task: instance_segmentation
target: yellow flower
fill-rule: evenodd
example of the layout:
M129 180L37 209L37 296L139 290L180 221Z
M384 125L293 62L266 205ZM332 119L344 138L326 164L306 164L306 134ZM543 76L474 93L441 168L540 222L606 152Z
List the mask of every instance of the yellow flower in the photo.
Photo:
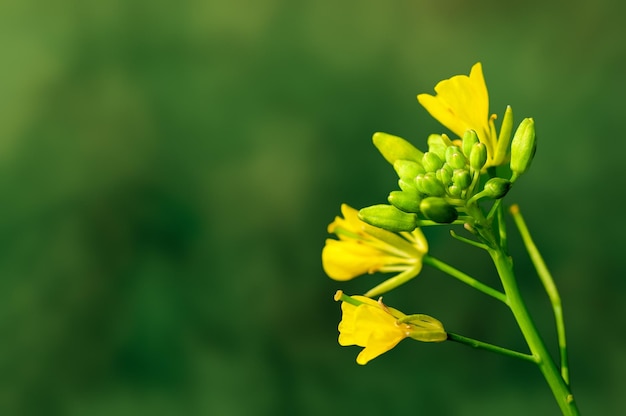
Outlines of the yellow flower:
M336 301L342 301L342 319L338 327L340 333L338 341L341 346L357 345L365 348L358 355L356 360L358 364L363 365L396 346L399 342L408 337L425 342L440 342L448 339L441 322L427 315L406 315L395 309L388 307L382 303L382 299L378 301L362 296L346 296L339 290L334 297Z
M436 96L425 94L419 94L417 98L421 105L438 121L457 135L462 138L467 130L474 130L480 141L486 145L488 153L487 167L497 165L502 163L505 155L496 155L497 141L494 123L495 115L489 116L489 102L488 93L483 74L481 63L479 62L472 67L469 76L463 75L454 76L449 79L439 82L435 87Z
M427 253L428 247L426 240L420 228L411 232L393 233L370 225L360 220L356 209L344 204L340 207L344 218L338 216L328 227L328 231L337 235L338 240L328 238L322 252L322 259L323 267L328 276L335 280L342 281L349 280L366 273L370 274L376 272L401 272L396 276L390 279L368 292L367 296L377 296L415 277L421 270L423 256Z

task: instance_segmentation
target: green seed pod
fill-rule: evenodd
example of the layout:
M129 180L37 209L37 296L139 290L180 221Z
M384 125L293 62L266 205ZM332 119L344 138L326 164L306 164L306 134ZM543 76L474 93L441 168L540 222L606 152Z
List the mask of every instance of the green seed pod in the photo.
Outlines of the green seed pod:
M470 167L479 172L484 166L487 160L487 149L485 144L481 143L475 143L472 147L470 154Z
M464 134L462 141L462 151L466 157L470 157L471 150L475 143L479 143L479 138L474 130L467 130Z
M405 212L414 213L419 212L420 200L419 195L408 192L398 191L392 191L388 197L388 202L397 208Z
M458 217L458 213L454 207L447 202L444 198L433 197L429 197L422 200L420 204L420 210L426 218L438 223L453 223Z
M418 219L416 214L404 212L393 206L380 204L364 208L359 211L358 217L363 221L373 226L385 229L392 232L413 231L418 225Z
M467 161L460 148L452 146L447 149L446 154L446 162L454 169L462 169L466 167Z
M441 182L437 179L436 174L432 172L429 172L424 175L418 175L415 180L416 186L419 192L426 195L431 196L443 196L445 193L445 188Z
M467 189L471 183L472 178L468 170L462 169L458 169L454 171L452 180L454 184L463 190Z
M509 180L502 178L495 177L490 179L486 182L482 192L480 193L482 196L489 197L495 199L499 199L505 196L508 192L512 184Z
M378 132L373 135L373 142L374 144L386 160L393 165L396 161L401 159L404 160L420 161L424 154L403 138L384 133Z
M422 164L426 172L434 172L439 169L443 166L443 161L436 153L432 152L425 152L422 159Z
M419 174L425 173L425 170L422 165L418 162L407 160L400 159L395 161L393 165L398 177L407 180L412 180Z
M529 167L535 154L536 148L536 137L534 125L534 120L531 118L526 118L519 125L515 133L511 143L511 159L510 166L514 176L518 176L524 173Z
M431 134L427 140L428 147L428 151L436 154L441 160L445 160L445 151L452 143L448 137L445 134L441 135L435 134Z

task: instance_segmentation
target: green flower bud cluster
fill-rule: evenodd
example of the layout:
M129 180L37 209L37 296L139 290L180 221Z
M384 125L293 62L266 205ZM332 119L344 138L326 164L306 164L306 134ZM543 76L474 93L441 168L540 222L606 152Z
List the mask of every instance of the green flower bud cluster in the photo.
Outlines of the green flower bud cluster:
M388 197L389 205L377 205L363 209L359 213L362 220L372 225L392 231L411 231L428 220L433 223L446 224L455 222L462 215L464 220L474 216L477 201L484 198L496 200L504 197L516 179L528 170L536 149L536 139L533 119L527 118L522 121L511 139L513 127L513 114L511 108L507 107L497 142L481 142L474 130L467 130L461 140L452 141L444 134L432 134L427 138L428 151L422 152L405 139L384 133L374 133L373 142L383 156L394 168L399 178L398 183L400 190L393 190ZM511 179L495 176L496 168L509 162ZM487 180L481 180L481 176L488 171L491 177Z
M466 202L476 193L481 171L487 161L487 150L485 145L480 143L475 131L468 131L464 136L462 141L453 142L445 135L432 134L428 138L428 151L423 153L402 138L377 132L373 139L376 146L387 160L392 164L399 178L398 182L400 189L389 193L388 202L392 205L379 205L361 210L360 215L365 222L390 230L405 231L417 226L420 219L425 219L438 223L451 223L459 218L459 210L463 212Z
M480 173L487 160L486 147L480 143L475 131L468 131L461 142L454 143L445 135L432 134L428 137L428 151L424 153L419 160L405 161L400 159L394 163L394 167L399 177L400 192L396 191L391 193L388 199L391 204L397 208L406 212L420 214L426 219L439 223L452 223L459 217L458 209L463 207L467 199L473 195Z

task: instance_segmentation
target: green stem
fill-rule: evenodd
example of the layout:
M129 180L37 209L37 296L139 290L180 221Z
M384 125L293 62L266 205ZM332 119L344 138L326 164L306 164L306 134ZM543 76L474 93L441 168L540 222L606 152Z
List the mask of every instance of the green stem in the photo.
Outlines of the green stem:
M509 305L533 356L539 368L550 387L564 416L578 416L579 412L569 387L561 376L544 343L540 336L521 296L514 274L512 260L500 248L488 249L502 282Z
M555 319L560 354L561 368L561 374L566 383L569 384L569 371L567 347L561 300L557 287L541 255L532 238L525 222L519 210L518 205L512 205L510 210L533 264L549 298L552 306Z
M506 252L508 249L508 238L507 236L504 211L502 203L502 199L500 199L495 202L494 206L496 207L496 218L498 226L499 237L500 247Z
M471 338L448 332L447 335L449 340L461 343L478 349L482 349L497 353L535 363L538 361L534 356L527 354L515 351L505 348L484 342L476 340Z
M470 286L508 305L505 294L489 286L466 274L442 261L435 258L427 254L422 259L423 263L436 268L453 277Z
M370 290L364 294L364 296L372 298L379 296L407 282L415 277L421 270L421 265L417 264L410 268L405 270L397 275L390 278L381 283Z

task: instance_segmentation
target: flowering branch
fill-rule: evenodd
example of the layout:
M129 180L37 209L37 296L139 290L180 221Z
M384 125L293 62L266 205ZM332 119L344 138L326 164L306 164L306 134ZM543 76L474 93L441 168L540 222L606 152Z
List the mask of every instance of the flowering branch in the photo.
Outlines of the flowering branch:
M494 121L496 116L489 113L488 95L481 64L477 62L468 75L457 75L435 85L436 95L420 94L417 99L431 115L458 137L451 137L445 134L430 134L427 139L428 150L423 152L404 139L390 134L375 132L372 142L397 173L399 189L390 192L386 204L377 204L357 210L344 204L341 209L343 217L338 217L327 227L338 239L328 239L322 252L323 268L332 279L343 281L378 272L394 274L361 296L348 296L339 291L334 299L341 301L343 317L339 325L339 345L357 345L364 348L357 357L357 363L364 364L393 348L406 337L425 342L451 341L534 363L543 375L564 416L577 416L579 412L571 392L567 348L561 300L554 281L532 239L516 204L511 207L512 216L553 307L560 354L560 367L556 365L533 321L519 289L508 247L508 239L503 201L512 187L530 167L536 150L535 124L532 118L523 119L513 134L513 110L507 105L498 133ZM421 274L424 263L507 305L531 351L527 354L446 331L439 320L424 314L407 315L372 298L400 288ZM472 238L462 237L450 229L452 237L473 247L486 250L500 278L502 290L496 289L431 255L422 227L462 225Z

